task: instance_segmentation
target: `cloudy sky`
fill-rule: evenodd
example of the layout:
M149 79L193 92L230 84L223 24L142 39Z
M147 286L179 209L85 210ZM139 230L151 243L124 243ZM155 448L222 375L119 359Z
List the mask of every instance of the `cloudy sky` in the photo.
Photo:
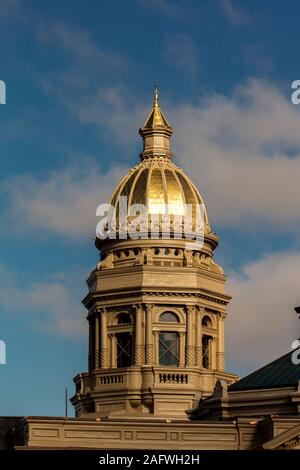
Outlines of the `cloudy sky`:
M225 0L198 1L138 0L112 0L108 2L73 0L71 9L69 0L0 0L0 77L7 85L7 105L0 105L0 338L7 344L7 365L0 367L0 415L62 414L64 410L64 386L73 394L72 378L77 372L86 370L87 346L86 313L80 303L86 292L85 279L99 259L93 244L96 222L95 211L97 204L106 200L119 180L138 160L142 142L137 132L152 104L153 83L159 82L161 107L175 130L173 145L176 163L184 168L198 186L206 203L211 224L222 240L215 256L228 275L227 291L233 296L226 325L227 369L242 375L288 351L299 334L299 323L292 308L300 303L300 184L300 107L291 103L291 82L300 78L298 41L299 37L300 5L296 0L272 2Z

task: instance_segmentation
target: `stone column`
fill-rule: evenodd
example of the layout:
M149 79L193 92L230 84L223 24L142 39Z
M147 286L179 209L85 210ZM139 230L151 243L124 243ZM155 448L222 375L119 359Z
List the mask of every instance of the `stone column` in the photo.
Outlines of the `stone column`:
M224 324L225 314L220 313L218 314L217 321L217 343L216 362L216 366L217 370L224 370L225 366L225 362L224 341Z
M154 363L157 365L159 365L159 331L155 331L153 332L154 342Z
M153 343L152 322L152 317L153 307L150 303L150 305L146 305L146 325L145 346L145 363L151 365L149 364L153 364Z
M141 365L144 363L143 338L142 314L143 314L142 306L140 305L135 305L135 340L134 357L134 361L135 365Z
M187 306L186 309L187 314L186 321L187 326L186 327L186 366L194 366L195 364L195 348L193 334L193 330L195 318L195 306Z
M184 367L185 351L185 336L184 332L180 332L179 335L179 367Z
M108 346L107 327L107 314L106 309L101 309L101 368L108 368Z
M93 349L94 339L94 327L93 329L94 324L94 320L92 316L90 317L89 318L89 351L88 362L89 370L93 370L94 368L94 353Z
M115 334L111 334L109 335L110 345L110 367L112 368L116 368L117 366L116 347L116 336Z
M210 341L210 366L209 368L213 370L216 370L216 346L217 340L214 336Z
M99 359L99 314L97 311L95 314L95 368L99 368L100 364L98 363L100 362Z
M195 365L198 367L202 367L202 353L203 355L202 348L202 320L204 312L204 308L203 307L199 307L196 311L196 318L195 339Z

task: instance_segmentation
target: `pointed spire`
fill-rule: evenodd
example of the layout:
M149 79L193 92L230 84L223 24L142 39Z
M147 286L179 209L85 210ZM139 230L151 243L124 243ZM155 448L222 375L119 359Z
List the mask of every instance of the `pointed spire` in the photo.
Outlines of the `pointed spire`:
M158 86L159 85L155 84L154 93L154 107L159 107L159 103L158 99L159 97Z
M157 84L155 84L154 93L154 98L153 107L147 118L145 123L143 127L152 128L156 127L157 126L161 126L170 127L170 126L160 109L159 102L159 95L158 88Z
M142 159L150 156L161 155L171 158L172 155L170 151L169 141L173 131L172 127L171 127L160 109L159 102L159 93L157 84L155 84L154 91L154 98L153 107L149 114L143 127L139 131L144 141L144 150L141 155Z

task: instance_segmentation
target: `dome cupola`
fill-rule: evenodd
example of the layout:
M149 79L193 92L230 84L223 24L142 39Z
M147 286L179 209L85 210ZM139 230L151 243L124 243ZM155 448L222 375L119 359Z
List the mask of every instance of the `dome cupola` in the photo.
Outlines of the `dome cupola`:
M126 227L131 225L137 214L137 206L144 206L148 221L147 228L140 231L141 238L147 238L144 230L152 231L150 238L172 238L191 239L191 234L195 234L198 240L206 237L209 244L213 250L218 242L217 236L211 231L205 206L201 195L188 176L172 160L172 153L170 149L170 139L173 129L160 109L157 84L155 86L153 106L143 126L138 130L143 139L143 150L140 155L141 160L121 181L112 195L110 203L114 210L115 221L107 228L107 232L116 232L116 238L125 238L120 236L121 231L120 214L124 212L124 200L126 205L125 211ZM165 218L169 218L169 228L165 230ZM153 226L155 224L157 236L153 237Z

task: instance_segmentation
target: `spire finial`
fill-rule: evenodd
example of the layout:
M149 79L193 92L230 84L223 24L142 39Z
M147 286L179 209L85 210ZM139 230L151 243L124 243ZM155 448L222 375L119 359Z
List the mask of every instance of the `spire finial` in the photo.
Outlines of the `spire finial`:
M155 83L154 90L154 104L155 108L157 106L159 106L158 96L159 97L158 87L157 83Z
M141 159L160 155L171 159L172 155L170 148L170 138L173 132L173 130L164 116L159 105L159 94L157 85L155 82L154 91L154 99L153 106L149 114L143 127L138 131L143 138L144 146L143 152L141 154Z

